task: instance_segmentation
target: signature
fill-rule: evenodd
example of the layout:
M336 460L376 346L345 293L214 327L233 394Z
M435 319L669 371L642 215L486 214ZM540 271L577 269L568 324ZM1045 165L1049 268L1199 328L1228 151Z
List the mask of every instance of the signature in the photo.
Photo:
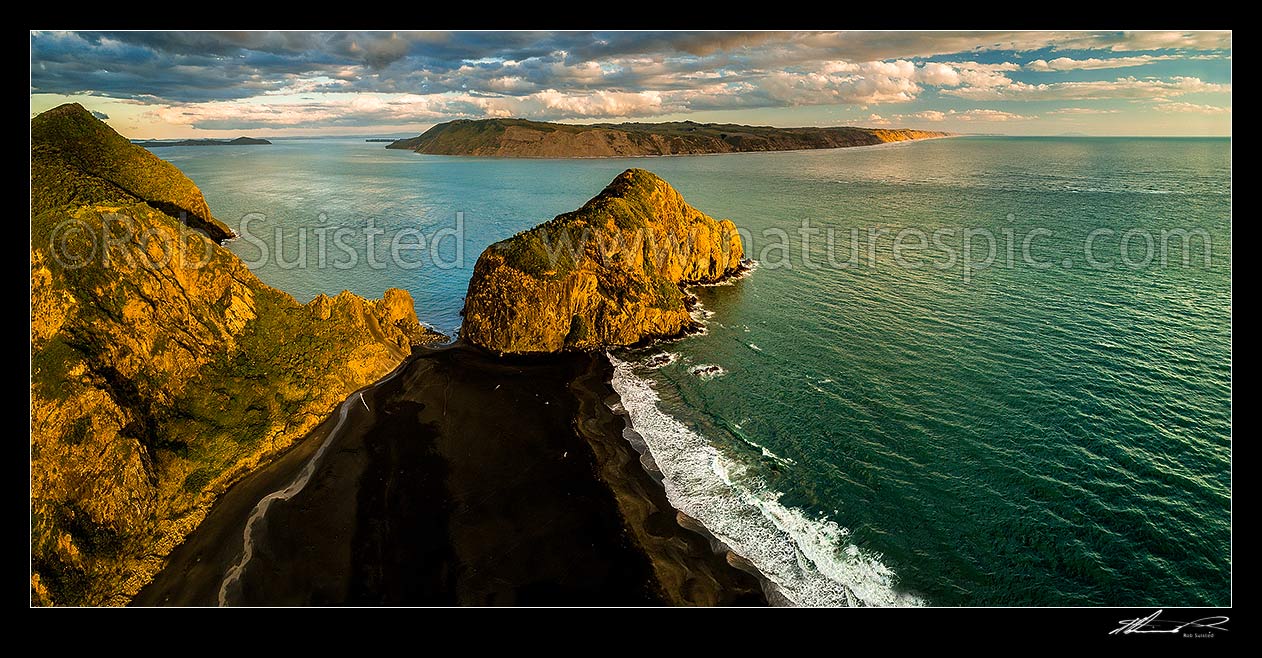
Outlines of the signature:
M1212 616L1186 622L1167 619L1158 619L1164 611L1158 610L1148 616L1140 618L1122 620L1119 628L1112 630L1109 634L1155 633L1178 634L1187 629L1194 631L1198 629L1204 629L1209 631L1220 630L1230 630L1220 625L1230 621L1227 616Z

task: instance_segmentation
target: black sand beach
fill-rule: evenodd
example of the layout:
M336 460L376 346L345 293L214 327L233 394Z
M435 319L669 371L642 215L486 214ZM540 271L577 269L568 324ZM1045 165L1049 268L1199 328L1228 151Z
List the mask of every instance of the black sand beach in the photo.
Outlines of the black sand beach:
M349 398L346 422L330 441L306 486L291 498L274 502L253 533L254 552L238 584L227 588L228 605L765 605L758 579L735 566L741 560L713 551L709 539L683 527L661 488L639 464L639 456L623 437L624 419L609 410L611 368L604 356L575 354L540 360L504 361L462 345L418 352L393 376ZM134 598L133 605L217 605L224 575L240 559L245 522L259 499L290 484L336 425L337 413L285 455L236 484L217 503L201 526L172 554L167 567Z

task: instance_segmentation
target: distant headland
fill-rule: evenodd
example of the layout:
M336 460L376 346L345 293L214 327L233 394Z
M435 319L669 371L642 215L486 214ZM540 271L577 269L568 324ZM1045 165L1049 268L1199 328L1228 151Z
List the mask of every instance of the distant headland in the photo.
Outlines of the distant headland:
M134 141L135 144L149 148L160 147L185 146L227 146L250 145L268 145L273 144L268 139L254 138L242 136L231 140L217 139L158 140L146 140Z
M951 133L906 129L883 129L848 127L813 127L785 128L692 122L634 123L578 125L530 121L522 119L487 119L483 120L458 120L439 124L417 137L394 141L385 148L410 150L426 154L504 157L625 157L819 149L865 146L901 141L945 137Z

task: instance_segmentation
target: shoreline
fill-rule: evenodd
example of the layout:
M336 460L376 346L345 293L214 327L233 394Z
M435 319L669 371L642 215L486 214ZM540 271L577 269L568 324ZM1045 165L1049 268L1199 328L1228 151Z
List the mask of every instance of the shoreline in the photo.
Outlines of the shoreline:
M599 476L615 495L624 522L641 549L649 557L668 602L674 605L768 605L765 578L754 566L718 540L700 524L669 504L659 471L649 467L653 459L632 440L635 433L612 385L614 368L606 354L595 354L590 367L570 384L570 388L580 402L575 430L588 441L596 455Z
M306 486L271 505L253 531L253 555L227 603L254 605L765 605L762 585L745 564L698 532L666 500L664 490L640 464L640 456L622 434L626 423L610 409L612 365L604 354L567 354L545 359L498 359L477 348L460 344L416 350L394 374L352 395L342 406L351 421L337 436L328 435L338 416L336 412L281 457L247 476L223 494L197 529L170 556L165 568L133 598L132 605L216 605L225 573L240 560L247 517L260 500L290 484L328 438L327 454L313 468Z

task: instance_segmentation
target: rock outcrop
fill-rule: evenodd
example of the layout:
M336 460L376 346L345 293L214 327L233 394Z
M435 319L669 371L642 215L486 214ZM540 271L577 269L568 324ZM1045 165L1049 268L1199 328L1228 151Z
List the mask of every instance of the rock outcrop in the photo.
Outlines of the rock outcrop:
M483 120L458 120L439 124L417 137L392 142L387 148L412 150L426 154L507 157L618 157L772 151L850 147L947 136L944 132L903 129L874 129L851 127L812 127L792 128L685 122L575 125L532 121L520 119L487 119Z
M204 516L212 502L231 483L311 430L352 392L391 371L416 345L442 339L419 324L409 293L390 289L381 300L366 300L347 292L302 304L261 282L235 255L179 221L177 212L212 218L196 186L173 167L130 144L75 104L52 110L32 120L31 395L32 600L37 604L123 604L161 568L165 557Z
M100 204L125 205L144 203L204 233L214 241L220 242L233 236L232 230L213 217L200 190L174 166L121 136L78 104L72 102L47 111L34 118L31 123L31 183L32 215L38 215L52 209Z
M687 204L679 193L657 176L641 169L631 169L618 176L605 190L578 209L487 248L476 263L467 294L461 336L468 341L497 353L521 354L594 349L633 344L649 338L678 335L694 326L683 284L714 282L741 270L744 250L736 228L730 220L717 221Z

